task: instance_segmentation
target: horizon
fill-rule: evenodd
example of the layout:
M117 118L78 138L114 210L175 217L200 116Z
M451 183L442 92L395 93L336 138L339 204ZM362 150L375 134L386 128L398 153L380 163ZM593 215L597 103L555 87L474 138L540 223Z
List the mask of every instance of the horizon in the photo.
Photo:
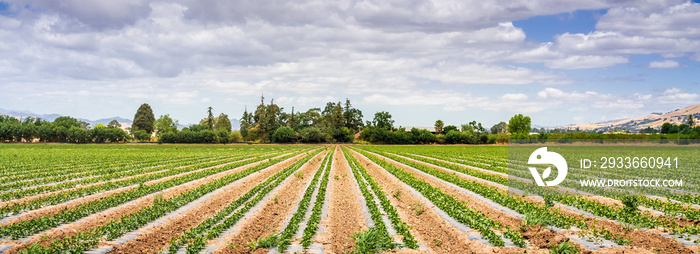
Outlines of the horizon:
M338 102L349 98L355 108L362 110L365 120L371 120L375 112L384 111L391 113L397 125L430 127L439 119L456 126L475 120L489 127L518 113L530 116L534 125L551 127L638 117L657 112L668 112L700 103L700 83L697 78L700 56L700 34L696 28L700 20L700 3L696 1L670 1L657 3L602 1L564 3L547 1L473 4L458 2L452 4L427 2L379 4L369 2L312 4L302 1L266 6L255 6L234 2L206 5L186 0L170 2L138 0L129 2L93 1L86 4L72 1L48 2L0 1L0 51L4 56L0 64L0 108L46 114L56 114L92 120L118 116L131 119L141 103L150 103L156 117L167 114L185 124L199 123L209 106L233 119L239 119L245 107L255 108L264 93L266 105L272 99L287 112L325 106L325 102Z
M40 115L48 115L69 116L75 118L79 120L86 120L90 122L97 122L116 119L119 118L128 120L133 122L133 118L118 116L107 117L103 117L96 119L91 119L80 117L68 115L63 115L54 113L44 114L33 112L21 110L17 110L7 109L0 108L0 115L5 114L5 111L14 112L18 112L25 111L22 113L28 113L27 117L35 116ZM545 126L534 123L532 125L533 128L542 128L549 129L568 128L574 127L579 124L569 124L554 126ZM635 117L640 117L650 115L661 115L674 112L682 109L694 106L699 104L694 104L687 107L682 108L678 108L667 112L651 112L647 114L638 116ZM435 127L432 125L403 125L397 122L396 127L413 127L426 128ZM178 127L186 127L199 123L179 123ZM624 120L629 120L627 119L612 119L606 121L596 122L594 123L613 122ZM234 120L239 123L241 122L239 118L229 116L229 119ZM452 124L446 123L445 126L452 125L457 127L461 124ZM240 126L231 125L235 129L239 129ZM371 117L365 120L371 121ZM485 129L490 126L484 125ZM121 122L119 123L123 124L126 122ZM507 123L507 120L502 121ZM591 124L594 122L590 122Z

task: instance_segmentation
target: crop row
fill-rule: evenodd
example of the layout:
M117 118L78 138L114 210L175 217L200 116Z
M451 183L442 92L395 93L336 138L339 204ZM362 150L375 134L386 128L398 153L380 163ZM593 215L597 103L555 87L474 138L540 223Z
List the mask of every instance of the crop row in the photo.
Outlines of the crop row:
M207 157L203 158L196 158L188 157L171 160L164 162L160 159L153 159L152 161L142 162L136 164L130 163L127 165L111 165L107 167L91 168L86 168L72 172L68 171L59 171L46 177L38 177L31 174L18 176L16 181L5 181L0 187L0 193L13 190L21 189L25 189L36 186L59 183L67 181L77 181L83 179L94 177L99 177L102 179L110 179L119 178L134 171L139 171L144 172L149 171L153 171L175 164L191 162L197 162L212 161L225 158L224 155L216 158ZM19 180L20 177L26 179ZM8 178L2 180L10 180Z
M218 165L225 163L239 161L239 163L250 159L249 158L241 160L242 157L259 156L256 154L249 154L251 155L233 157L223 161L210 162L202 164L197 164L184 167L173 166L170 170L137 176L121 180L101 183L96 185L58 192L45 196L36 198L28 201L6 205L0 208L0 215L6 216L12 213L16 214L22 211L37 209L45 206L59 204L77 198L101 192L134 185L140 185L146 182L180 174L194 172L201 169ZM278 154L262 154L263 159L276 156Z
M258 185L217 213L217 214L201 223L197 226L185 232L183 236L171 239L168 251L174 253L185 244L187 244L186 249L188 253L196 253L205 247L206 240L210 240L216 238L225 230L236 224L249 210L260 202L265 196L306 163L322 151L320 150L306 156L269 178L264 182Z
M311 203L313 194L316 190L319 181L324 172L330 171L328 166L331 160L333 152L328 152L324 158L319 169L315 173L310 184L307 188L296 210L289 221L288 224L278 236L277 241L278 248L280 252L285 252L287 248L291 243L291 239L296 233L299 227L299 223L303 220L308 208ZM318 195L321 196L320 189Z
M320 222L323 204L324 204L326 195L326 190L328 185L333 155L335 152L335 148L330 154L323 177L321 181L314 205L312 209L312 213L303 232L301 243L304 249L308 248L312 242L312 238L315 234L318 228L318 225Z
M52 241L48 246L37 244L31 245L27 249L19 253L75 253L83 252L95 247L102 240L110 240L118 238L126 233L139 228L154 220L167 214L213 191L258 171L278 163L292 156L285 156L284 158L272 159L265 162L236 173L228 175L168 199L162 199L154 200L153 204L134 213L124 216L119 219L111 221L105 225L100 226L87 231L81 232L75 235ZM283 170L282 178L285 178L293 172L292 168L299 168L303 163L296 163ZM314 155L318 153L318 152L307 155L303 160L306 161ZM275 182L279 184L280 178Z
M509 187L545 196L555 201L578 208L593 214L599 216L644 228L663 228L675 233L697 234L700 233L700 228L694 225L686 226L681 226L674 222L674 220L655 216L647 212L641 212L622 208L614 207L595 201L589 200L579 196L573 196L565 195L552 189L542 188L532 184L511 179L505 182ZM697 219L700 214L699 210L690 207L646 197L638 196L639 204L661 210L668 216L673 217L680 215L689 219ZM461 167L442 162L419 157L414 157L414 159L435 165L447 168L476 177L485 179L478 174L472 174L473 170L469 170ZM400 158L389 154L384 155L400 162L422 170L428 167ZM611 196L610 197L622 199L622 196ZM504 184L504 181L493 181L499 183Z
M122 167L160 161L164 158L175 159L191 157L197 158L213 157L227 155L223 152L214 152L202 149L187 149L149 148L139 147L125 148L114 146L92 146L88 145L73 149L60 149L64 146L47 145L49 146L33 146L29 149L7 149L4 153L0 153L0 159L6 162L0 167L6 169L0 172L0 183L6 183L6 181L12 181L13 177L21 177L25 179L33 179L62 174L85 171L108 167Z
M467 207L453 197L444 193L442 190L416 178L411 174L394 166L390 163L380 159L362 150L356 150L360 153L389 172L400 180L419 192L439 208L445 212L451 217L473 229L477 230L481 233L483 238L495 246L505 246L505 243L501 237L492 230L500 228L500 224L482 213L471 209Z
M183 162L173 164L167 163L161 167L151 167L127 171L121 171L106 175L95 177L62 182L51 185L46 185L0 193L0 200L5 201L22 198L25 197L49 192L58 191L80 186L108 181L110 180L123 178L131 176L153 172L161 171L168 168L174 168L185 165L192 164L192 161L181 161ZM230 158L223 161L229 161L236 158ZM214 164L219 162L215 161L208 164ZM199 163L199 161L195 161L194 163Z
M369 175L364 167L343 147L343 152L345 157L349 164L354 176L357 180L358 184L365 185L365 181L367 182L374 193L379 199L381 207L387 214L391 222L393 227L403 238L402 242L409 248L414 249L418 249L418 243L410 232L410 228L406 223L402 221L396 209L391 204L384 192L375 180ZM365 191L363 191L363 196L372 196L370 195L366 195L364 192L368 192L366 186L360 189ZM374 203L374 199L366 201Z
M475 193L526 216L526 222L530 223L546 225L552 225L566 229L575 226L581 229L590 229L599 236L613 241L619 244L625 244L629 243L629 239L622 236L614 234L609 231L604 229L596 230L594 226L588 224L581 216L573 216L562 213L557 209L551 209L550 207L540 206L504 192L494 187L485 185L475 181L463 179L455 175L439 170L392 155L376 151L381 155L424 172L440 179L454 184L460 187ZM390 167L394 167L390 163L371 157L372 155L364 152L368 158L383 162ZM410 174L404 171L400 171L406 174ZM577 205L571 203L572 207ZM579 197L570 197L573 198L581 198ZM516 243L516 239L512 242Z
M192 173L164 181L149 185L140 185L136 188L115 194L111 196L79 205L72 209L63 210L55 214L40 217L16 223L8 226L0 227L0 236L10 237L13 239L18 239L65 223L72 222L86 216L127 202L143 196L185 183L252 163L249 161L244 161L217 168L215 167ZM277 161L291 157L293 155L287 155L273 161ZM264 157L257 160L264 160Z

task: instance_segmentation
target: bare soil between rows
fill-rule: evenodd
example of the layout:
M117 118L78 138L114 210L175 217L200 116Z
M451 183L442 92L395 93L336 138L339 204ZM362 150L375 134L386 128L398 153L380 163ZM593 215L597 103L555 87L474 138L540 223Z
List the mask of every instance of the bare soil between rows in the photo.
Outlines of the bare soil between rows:
M244 218L242 221L238 222L239 226L231 235L224 237L224 243L213 240L209 242L209 245L218 245L214 252L215 254L227 253L267 253L268 249L263 249L251 250L248 246L249 243L259 238L264 237L280 232L282 223L292 216L295 207L302 198L305 191L305 187L311 180L316 171L320 169L323 157L328 151L324 151L313 158L299 169L296 171L302 173L302 177L298 177L296 173L291 176L273 191L269 193L269 197L275 197L262 201L262 205L254 212L252 216ZM234 250L231 245L236 246Z
M152 205L155 195L162 195L162 198L167 199L183 193L187 191L228 175L236 173L264 162L264 160L222 172L163 190L157 194L153 194L142 197L130 202L86 217L81 220L48 230L48 231L31 236L29 240L24 242L14 241L9 243L15 245L3 253L9 254L13 254L30 245L36 243L46 243L56 239L73 236L79 232L85 231L105 224L111 221L133 213L145 207ZM295 157L303 156L303 154Z
M288 160L262 170L257 173L238 180L234 185L227 187L222 191L180 214L154 227L139 229L140 235L122 245L104 243L115 247L107 253L153 253L161 251L167 248L172 238L182 236L184 232L197 226L208 218L212 217L231 203L247 192L273 175L290 165L294 163L294 160Z
M114 189L99 193L93 194L78 198L59 204L47 206L27 212L21 216L13 218L5 222L0 223L0 227L5 226L40 217L55 214L66 209L72 209L79 205L104 198L115 194L131 190L137 187L139 185L132 185ZM230 164L252 159L248 158L209 167L199 169L145 182L144 185L150 185L165 181L174 178L212 168L219 168ZM17 201L21 200L30 201L37 198L50 195L56 193L75 190L85 188L96 185L105 184L106 182L99 182L101 183L96 183L48 193L40 194L36 196L26 197ZM154 174L163 171L156 171L120 179L114 179L107 182L110 182L119 181L150 174ZM192 164L197 165L202 163Z
M585 216L583 217L590 225L594 225L599 228L606 229L616 234L623 235L630 238L632 242L628 246L616 248L601 249L594 252L621 251L623 250L628 252L635 251L641 251L637 248L643 248L650 251L655 249L661 253L693 253L693 250L672 239L663 236L649 231L631 230L626 230L620 225L611 221L598 219ZM535 234L528 240L537 244L541 245L553 243L550 236L545 236L545 234ZM581 214L561 208L561 213L578 216ZM429 163L423 163L423 164L435 169L450 173L452 173ZM542 201L532 198L526 198L527 201L542 205ZM393 161L389 160L393 164L399 166L405 170L408 168L404 165L400 165ZM498 187L487 182L479 181L482 183L494 187ZM466 180L472 180L458 175L457 176ZM384 160L387 160L378 154L377 156ZM414 176L421 175L414 173ZM448 188L440 188L445 190Z
M328 189L328 217L326 223L326 232L320 234L318 238L323 240L324 245L331 245L323 247L326 253L344 253L352 249L355 245L354 241L351 237L353 234L367 229L367 221L365 219L361 201L363 198L356 190L358 186L346 159L343 155L342 151L338 145L335 150L333 164Z
M474 240L469 240L468 232L463 232L446 221L430 206L420 197L413 194L408 187L404 185L401 181L384 169L354 151L350 152L367 171L383 190L387 194L391 193L391 195L387 195L391 203L396 209L402 221L406 222L412 228L411 233L420 244L429 248L427 252L446 253L494 253L494 248ZM426 208L419 216L413 208L420 206ZM400 192L398 200L393 193ZM403 250L399 252L415 252L410 250Z

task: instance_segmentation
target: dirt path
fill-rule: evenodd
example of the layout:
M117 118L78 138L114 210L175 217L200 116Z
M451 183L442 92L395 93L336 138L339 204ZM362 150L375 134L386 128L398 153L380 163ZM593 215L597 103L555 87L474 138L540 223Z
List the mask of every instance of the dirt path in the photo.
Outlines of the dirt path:
M325 225L326 231L316 237L324 246L325 253L344 253L354 247L354 241L351 237L353 234L367 229L366 220L363 213L361 204L362 196L354 189L358 188L352 173L340 147L337 147L333 159L333 167L330 173L330 178L328 188L328 214Z
M286 161L288 162L278 164L241 179L229 185L222 191L180 214L154 227L139 229L140 235L122 245L112 245L116 247L107 253L154 253L164 250L169 244L169 240L183 235L185 231L197 226L205 220L213 216L239 197L267 179L293 163L295 161ZM316 161L312 159L311 165L315 165Z
M152 205L155 195L161 195L165 199L170 198L225 176L236 173L264 162L264 160L222 172L200 179L169 188L160 192L142 197L135 200L86 217L78 221L60 226L62 227L53 228L45 232L31 236L29 240L24 242L14 241L10 242L15 245L3 254L12 254L16 253L21 249L34 243L43 243L48 242L54 239L59 239L77 234L79 232L85 231L98 226L104 225L111 221L133 213L145 207ZM303 157L307 153L302 153L281 163L288 163Z
M320 169L323 156L332 151L324 151L298 170L303 175L300 179L296 173L290 176L283 183L267 195L268 199L263 201L257 210L250 217L246 217L237 223L240 225L233 233L228 236L224 237L225 244L217 241L210 241L208 245L218 245L214 252L217 254L224 253L267 253L267 249L259 249L252 251L248 246L249 243L259 238L264 237L280 232L283 222L288 220L297 204L302 198L305 188L311 180L315 172ZM232 245L237 247L234 249L228 246Z

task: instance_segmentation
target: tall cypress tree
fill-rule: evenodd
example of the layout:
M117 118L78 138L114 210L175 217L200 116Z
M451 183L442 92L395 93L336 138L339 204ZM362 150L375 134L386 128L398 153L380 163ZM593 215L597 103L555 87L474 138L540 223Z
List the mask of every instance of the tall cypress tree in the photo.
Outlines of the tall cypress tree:
M140 106L135 115L132 126L132 131L144 130L149 134L153 133L154 129L154 125L155 119L152 109L149 104L145 103Z

